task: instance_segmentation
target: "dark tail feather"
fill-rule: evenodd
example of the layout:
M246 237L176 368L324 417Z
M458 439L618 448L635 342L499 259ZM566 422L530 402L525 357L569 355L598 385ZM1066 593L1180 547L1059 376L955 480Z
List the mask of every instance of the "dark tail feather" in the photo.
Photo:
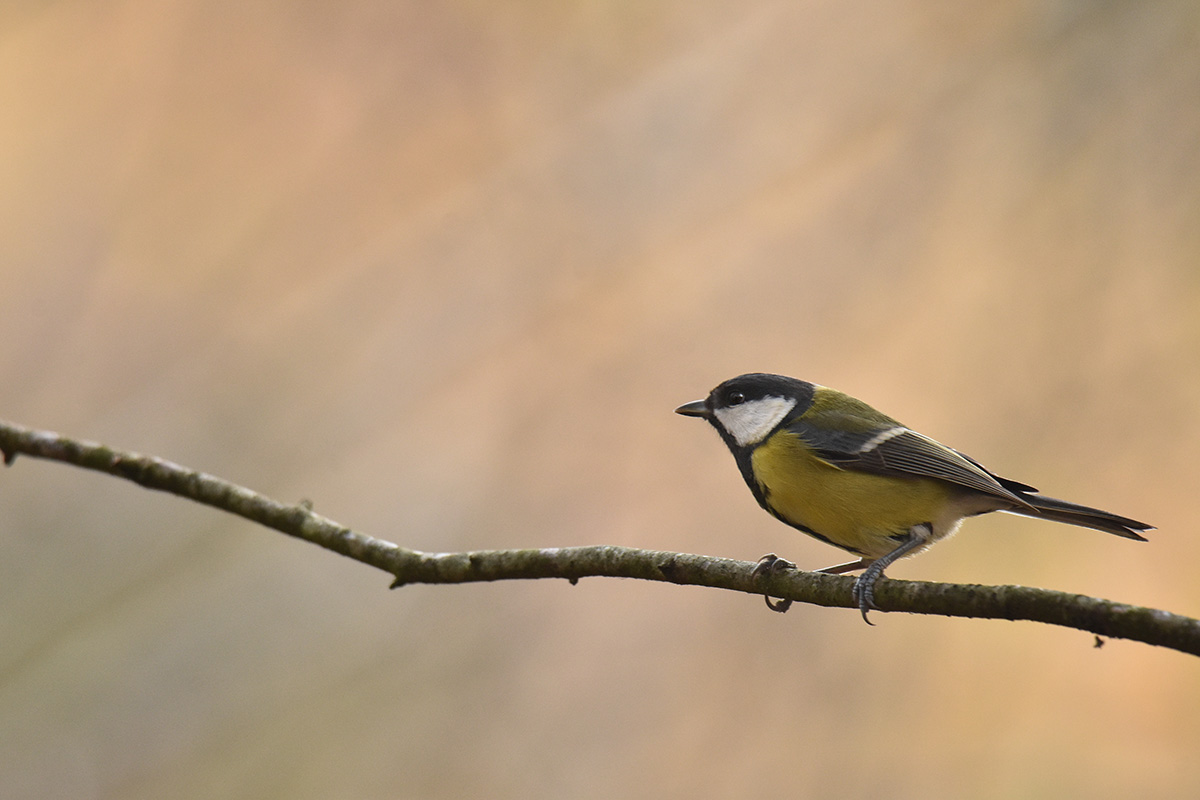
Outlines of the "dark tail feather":
M1036 518L1041 518L1099 530L1134 540L1147 541L1139 532L1153 529L1153 526L1131 519L1100 510L1037 494L1019 493L1021 497L1033 507L1034 511L1022 508L1011 509L1010 513Z

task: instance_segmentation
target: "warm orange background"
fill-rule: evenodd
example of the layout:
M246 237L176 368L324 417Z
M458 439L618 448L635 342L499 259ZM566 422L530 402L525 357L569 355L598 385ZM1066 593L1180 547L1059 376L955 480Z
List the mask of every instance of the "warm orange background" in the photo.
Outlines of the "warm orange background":
M752 558L773 550L814 569L844 558L759 511L713 431L670 410L739 371L779 371L844 389L1020 481L1159 525L1149 544L1000 515L970 522L957 538L890 570L896 578L1042 585L1200 615L1196 458L1200 439L1200 7L1193 3L713 2L63 2L7 2L0 28L0 417L169 458L315 509L361 530L424 550L608 543ZM803 607L775 616L754 597L625 580L387 589L387 575L235 518L76 469L21 458L0 480L0 796L66 798L1183 797L1200 791L1200 660L1168 651L1039 625L877 614L870 629L851 611Z

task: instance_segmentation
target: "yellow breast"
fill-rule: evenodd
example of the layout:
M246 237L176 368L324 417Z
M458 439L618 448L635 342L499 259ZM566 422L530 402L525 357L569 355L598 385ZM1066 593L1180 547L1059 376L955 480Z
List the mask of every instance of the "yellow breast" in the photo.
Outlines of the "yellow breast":
M898 536L903 537L915 524L935 523L934 539L951 534L958 520L947 526L946 512L953 503L953 490L948 484L934 479L893 477L843 469L822 460L797 436L781 430L753 451L751 458L753 472L771 511L786 522L802 526L840 547L869 558L877 558L895 549Z

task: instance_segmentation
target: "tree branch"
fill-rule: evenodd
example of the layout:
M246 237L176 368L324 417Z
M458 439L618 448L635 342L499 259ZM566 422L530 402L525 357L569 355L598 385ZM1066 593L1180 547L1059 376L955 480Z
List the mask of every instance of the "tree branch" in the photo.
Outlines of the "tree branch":
M106 446L0 421L0 448L6 465L11 465L19 454L62 462L124 478L146 488L168 492L225 511L310 542L393 575L392 588L414 583L456 583L518 579L563 578L573 583L586 576L623 577L711 587L772 596L821 606L857 608L850 593L854 578L798 571L754 579L750 562L688 554L610 546L600 546L437 553L412 550L360 533L313 512L307 500L296 504L281 503L217 477L152 456L116 450ZM1131 639L1200 656L1200 620L1157 610L1085 596L1018 586L983 586L886 580L877 585L875 599L880 610L951 616L1035 621L1079 629L1106 637Z

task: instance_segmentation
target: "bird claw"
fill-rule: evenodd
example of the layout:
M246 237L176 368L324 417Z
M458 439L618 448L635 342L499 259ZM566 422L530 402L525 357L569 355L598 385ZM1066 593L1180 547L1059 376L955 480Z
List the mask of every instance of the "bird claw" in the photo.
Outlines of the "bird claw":
M796 564L780 557L773 553L768 553L759 559L751 573L754 578L759 579L782 572L796 570Z
M755 581L759 581L782 572L793 571L797 568L794 563L781 558L772 552L763 556L757 563L752 572L752 577ZM776 600L764 593L765 604L773 611L784 614L794 602L790 599L782 598Z
M865 573L855 580L852 591L853 597L861 613L863 620L869 625L874 625L868 617L869 610L878 608L874 600L874 586L879 576Z

